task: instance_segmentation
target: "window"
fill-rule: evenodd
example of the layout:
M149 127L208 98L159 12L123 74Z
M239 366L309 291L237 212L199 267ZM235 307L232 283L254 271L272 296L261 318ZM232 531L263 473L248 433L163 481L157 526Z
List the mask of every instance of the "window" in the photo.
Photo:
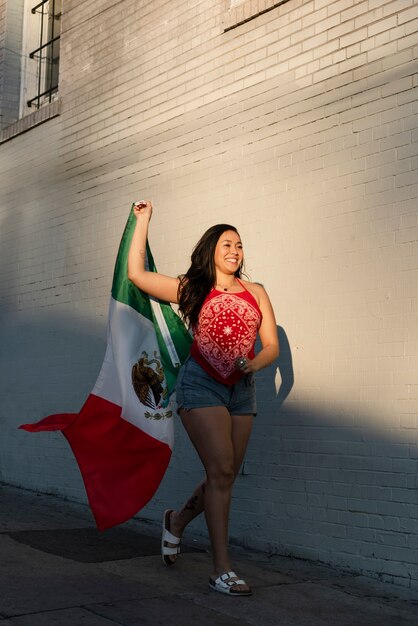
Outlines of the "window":
M58 97L58 82L60 51L60 42L63 0L0 0L0 144L27 130L59 115L61 110L61 103Z
M53 94L57 93L58 89L59 58L60 50L60 26L62 11L62 0L42 0L31 9L31 14L37 16L38 43L38 47L33 50L29 53L29 57L35 65L28 64L29 74L36 78L34 82L32 79L32 88L35 92L27 101L27 106L39 108L44 102L51 102L53 98Z

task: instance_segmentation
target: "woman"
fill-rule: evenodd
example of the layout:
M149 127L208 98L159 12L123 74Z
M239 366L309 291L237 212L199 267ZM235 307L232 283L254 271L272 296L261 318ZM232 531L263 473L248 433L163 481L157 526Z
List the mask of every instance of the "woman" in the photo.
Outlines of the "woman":
M256 412L254 379L253 373L273 363L279 352L275 316L268 297L262 286L241 279L243 252L241 240L235 227L223 224L212 227L206 232L193 250L190 269L183 277L176 278L150 272L145 269L146 242L152 210L151 201L135 203L134 211L137 221L128 257L128 277L139 288L155 298L179 304L179 311L190 326L194 335L191 353L179 373L176 390L179 416L204 466L206 477L181 510L165 510L163 521L162 554L165 565L172 565L178 556L180 539L187 524L204 510L212 548L214 569L209 579L209 586L214 590L231 595L251 595L251 588L233 572L228 553L228 521L233 483L242 463L252 427L253 416ZM254 347L257 331L263 346L255 357Z

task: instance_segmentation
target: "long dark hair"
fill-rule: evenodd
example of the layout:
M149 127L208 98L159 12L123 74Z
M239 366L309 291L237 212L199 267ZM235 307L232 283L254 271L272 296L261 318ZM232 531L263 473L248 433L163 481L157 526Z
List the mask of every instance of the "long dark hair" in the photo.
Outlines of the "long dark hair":
M203 235L194 248L191 257L191 265L186 274L180 277L179 292L179 310L182 316L188 323L193 328L197 323L200 310L206 297L210 291L216 284L216 272L214 260L215 249L218 241L222 234L226 231L233 231L238 234L237 230L234 226L227 224L217 224L208 229ZM240 265L234 273L236 277L240 278L242 273Z

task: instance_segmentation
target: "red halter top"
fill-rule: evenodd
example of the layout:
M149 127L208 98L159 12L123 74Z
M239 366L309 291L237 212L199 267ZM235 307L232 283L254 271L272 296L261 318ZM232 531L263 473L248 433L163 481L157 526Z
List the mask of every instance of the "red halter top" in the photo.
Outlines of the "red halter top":
M237 278L244 291L237 293L229 293L212 289L203 303L198 319L198 323L194 330L194 338L191 348L191 355L206 372L221 383L228 385L233 385L243 376L242 372L236 368L235 361L239 357L247 357L251 359L255 357L254 347L258 330L262 319L262 313L255 298Z

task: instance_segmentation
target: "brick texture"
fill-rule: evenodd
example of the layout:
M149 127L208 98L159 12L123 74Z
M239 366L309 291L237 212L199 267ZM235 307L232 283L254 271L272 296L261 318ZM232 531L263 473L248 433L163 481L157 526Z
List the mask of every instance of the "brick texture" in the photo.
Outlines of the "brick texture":
M277 315L282 350L277 364L257 376L259 408L249 449L235 488L230 531L234 541L266 551L326 562L418 589L418 480L418 238L417 9L415 1L290 0L224 33L230 13L226 2L146 0L97 1L65 0L62 24L60 83L61 114L4 143L0 154L1 284L3 322L1 326L1 480L84 501L83 485L64 439L52 434L29 435L17 430L18 424L56 411L78 411L94 383L104 354L108 297L116 251L132 200L150 196L156 206L150 237L159 271L175 275L186 269L192 247L206 227L225 220L237 225L244 240L248 275L266 285ZM157 495L140 515L157 521L164 507L180 505L201 475L199 462L179 423L173 461ZM248 2L234 4L234 13L247 11ZM194 528L204 533L203 519ZM0 25L5 3L0 0Z

